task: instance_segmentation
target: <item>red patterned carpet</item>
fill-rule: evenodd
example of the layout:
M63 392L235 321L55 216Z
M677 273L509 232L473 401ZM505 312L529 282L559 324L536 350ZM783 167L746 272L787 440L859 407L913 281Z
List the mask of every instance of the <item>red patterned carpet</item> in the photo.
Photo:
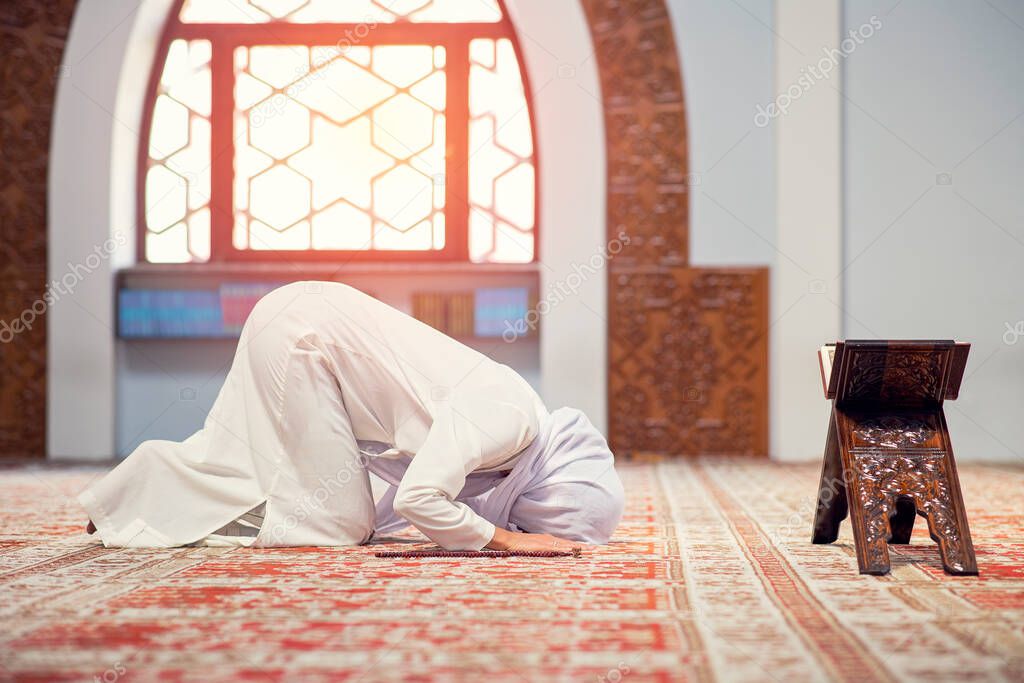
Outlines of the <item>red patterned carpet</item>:
M807 541L818 468L729 460L624 467L629 506L615 543L578 559L392 560L373 558L372 550L417 547L406 540L372 548L280 550L104 550L82 532L83 515L71 498L98 470L2 470L0 479L0 677L5 680L202 680L318 680L617 681L1024 680L1024 470L965 466L961 473L982 576L948 578L919 520L912 547L893 550L893 573L884 577L858 576L848 524L835 546L811 546Z

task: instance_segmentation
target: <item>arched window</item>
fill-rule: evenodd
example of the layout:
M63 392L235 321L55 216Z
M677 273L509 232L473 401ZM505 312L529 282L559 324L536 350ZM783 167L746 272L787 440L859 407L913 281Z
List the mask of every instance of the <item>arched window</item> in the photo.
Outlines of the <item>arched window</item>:
M531 110L514 30L498 0L180 0L169 19L151 80L140 160L140 261L170 263L315 259L434 260L515 263L536 259L536 170Z

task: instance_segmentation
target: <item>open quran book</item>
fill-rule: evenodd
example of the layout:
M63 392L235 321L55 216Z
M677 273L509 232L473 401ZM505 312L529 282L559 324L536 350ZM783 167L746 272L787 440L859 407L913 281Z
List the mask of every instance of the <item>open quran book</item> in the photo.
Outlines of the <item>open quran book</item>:
M835 359L836 343L823 345L818 352L819 364L823 386L823 391L828 395L828 387L832 372L832 367Z
M835 392L838 388L838 378L830 394L830 386L832 382L833 368L838 363L842 366L844 356L851 344L859 346L870 345L880 348L884 348L890 345L895 347L925 343L937 343L928 341L916 342L911 340L883 341L876 340L868 341L848 341L824 344L819 348L818 357L823 389L826 398L835 398ZM945 399L955 400L958 394L960 383L970 347L969 343L954 341L943 342L954 346L949 383Z

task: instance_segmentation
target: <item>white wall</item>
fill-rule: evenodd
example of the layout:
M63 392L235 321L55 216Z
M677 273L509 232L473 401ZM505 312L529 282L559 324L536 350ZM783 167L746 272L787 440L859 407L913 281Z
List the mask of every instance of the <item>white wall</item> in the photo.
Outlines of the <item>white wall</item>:
M820 457L828 405L822 400L813 353L817 345L837 337L958 338L974 343L961 398L946 408L959 459L1016 461L1024 455L1024 336L1007 330L1024 329L1024 285L1018 271L1024 259L1024 156L1024 5L1006 0L984 3L920 0L796 0L716 2L701 0L669 0L682 59L690 130L691 170L699 175L692 202L691 243L694 264L770 263L772 268L771 423L773 457L794 460ZM787 110L762 128L748 123L757 105L767 105L815 65L827 49L867 24L872 35L838 60L840 68L813 82ZM759 192L770 186L769 201ZM777 221L765 217L777 209Z
M667 0L681 62L688 129L689 169L691 176L690 248L692 265L765 265L773 262L776 225L774 128L754 125L756 106L773 98L773 65L772 0L739 0L730 3L719 0Z
M946 408L957 459L1020 461L1024 454L1024 338L1007 332L1007 327L1024 329L1024 192L1024 4L1017 2L966 3L953 0L907 0L894 6L891 1L859 0L846 3L844 21L848 30L878 15L884 27L847 59L844 109L845 239L845 334L850 337L956 338L973 344L960 399Z
M568 405L584 411L599 430L606 430L607 334L606 273L588 269L594 258L600 260L605 246L606 180L603 116L597 69L585 16L578 2L551 2L547 0L511 0L507 3L517 28L533 91L539 149L541 230L540 257L541 299L548 297L552 303L541 324L542 395L550 408Z
M49 278L59 280L72 271L73 290L50 308L48 316L47 456L105 459L113 455L115 354L114 343L113 269L130 261L134 240L134 207L130 198L135 177L134 156L141 102L120 96L126 89L141 91L149 70L145 45L154 43L168 0L82 0L78 3L64 53L51 131L48 208ZM102 256L97 267L91 267L90 254Z
M841 64L833 51L841 46L841 0L777 0L775 8L775 96L759 110L759 122L769 121L777 136L777 231L771 277L770 381L771 455L780 460L820 459L826 435L829 406L823 395L816 355L818 347L841 337L842 282L839 277L841 256Z
M692 199L691 240L694 264L770 262L772 268L771 425L773 458L798 460L821 457L827 407L821 396L813 350L833 338L957 338L974 343L961 398L946 408L959 459L1018 461L1024 454L1024 335L1009 330L1024 330L1024 284L1018 270L1024 259L1024 80L1024 5L1018 2L965 3L952 0L796 0L716 2L700 0L669 0L682 56L690 128L691 170L701 175ZM826 50L867 25L870 35L838 60L839 68L802 91L787 111L743 138L745 121L735 110L770 103L816 65ZM774 182L769 202L758 191ZM740 141L715 167L730 141ZM776 168L757 183L766 164ZM777 222L763 217L777 209Z
M839 337L839 285L837 281L840 243L840 127L838 94L828 86L839 82L839 73L812 88L781 117L759 119L758 112L801 76L801 69L818 61L821 47L837 44L840 25L839 0L735 0L668 0L682 62L689 130L691 185L691 262L695 265L767 264L770 268L770 427L772 456L781 460L820 457L828 406L821 395L814 353L821 344Z

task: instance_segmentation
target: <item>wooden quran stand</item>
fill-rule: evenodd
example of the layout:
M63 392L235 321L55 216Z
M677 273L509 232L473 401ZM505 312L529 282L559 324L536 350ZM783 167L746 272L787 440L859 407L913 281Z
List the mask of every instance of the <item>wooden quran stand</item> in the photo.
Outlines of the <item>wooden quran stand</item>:
M848 341L822 347L819 356L825 397L833 400L812 539L815 544L835 542L841 522L850 513L860 574L887 574L891 568L887 544L909 544L916 514L926 518L931 538L938 544L943 567L950 574L977 575L977 566L942 402L957 399L970 345L951 341Z

